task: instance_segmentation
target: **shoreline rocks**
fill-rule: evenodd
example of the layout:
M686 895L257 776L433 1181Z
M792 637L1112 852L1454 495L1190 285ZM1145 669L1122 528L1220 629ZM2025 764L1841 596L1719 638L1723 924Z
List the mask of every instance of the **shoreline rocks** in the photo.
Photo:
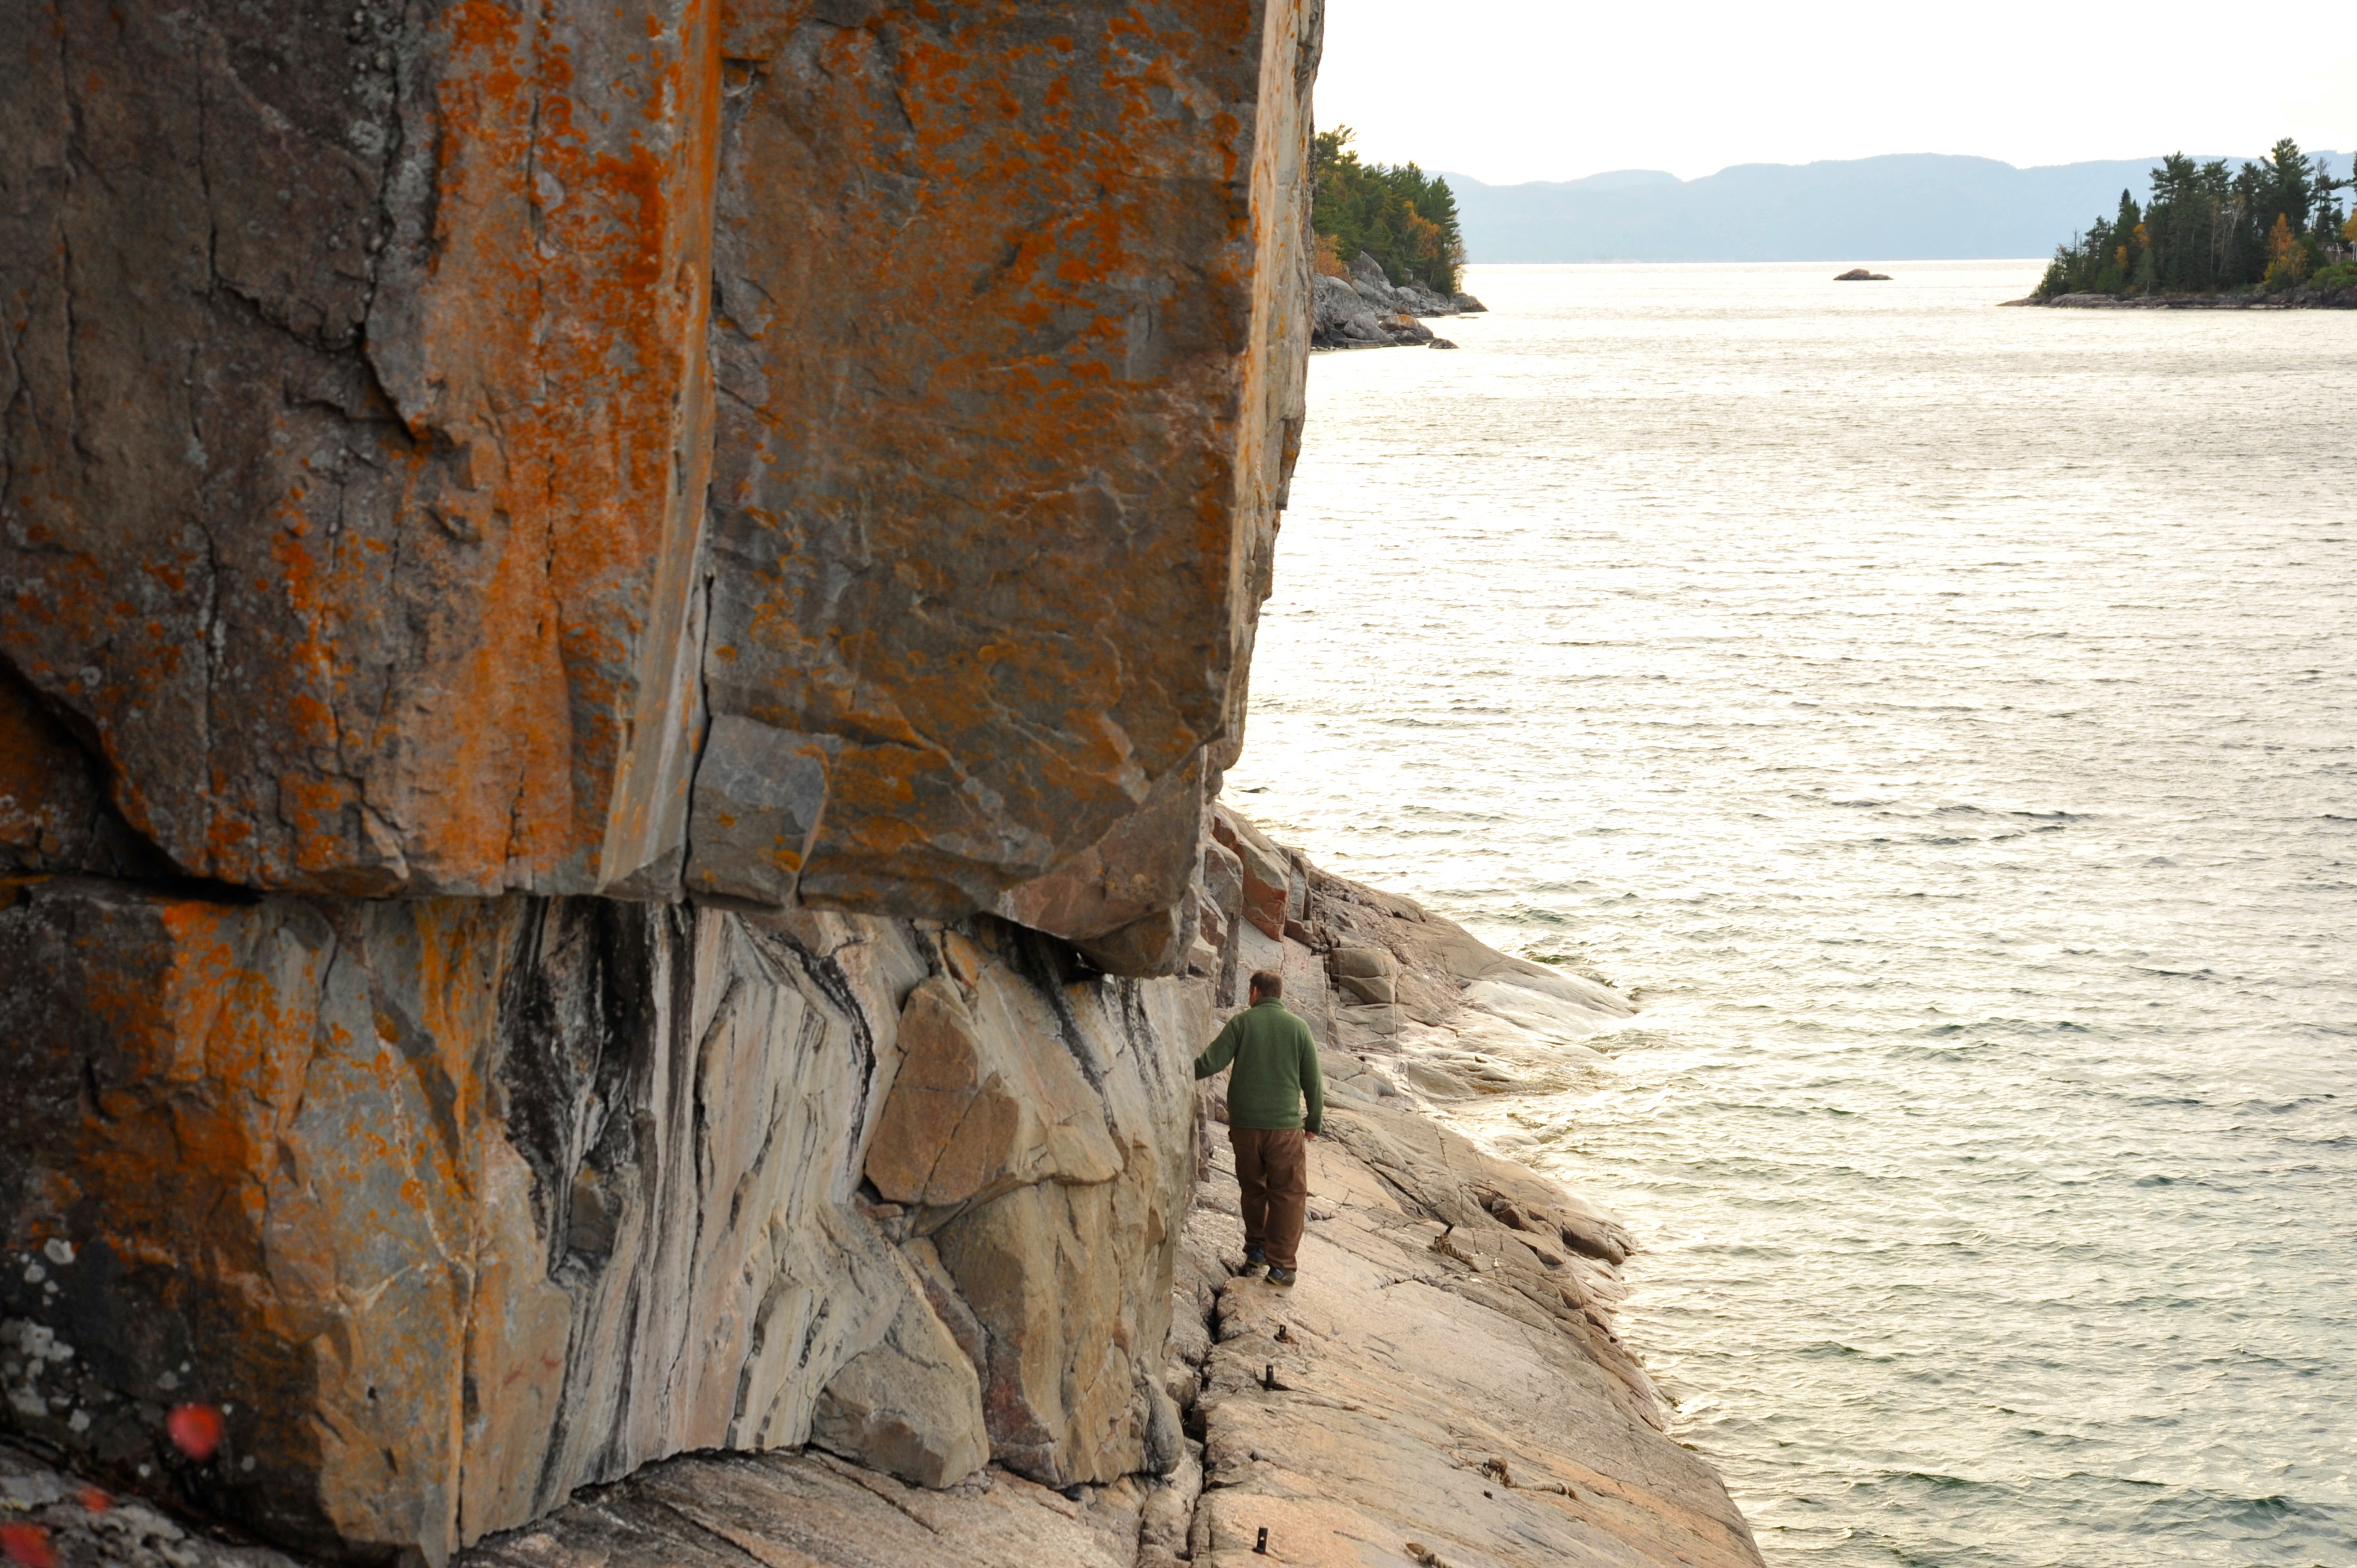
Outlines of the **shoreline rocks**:
M1305 412L1310 100L1324 13L1312 3L1182 7L1157 20L1146 93L1124 16L1100 8L662 1L628 12L255 2L181 12L16 5L0 16L21 71L0 291L15 302L0 395L0 1433L70 1467L328 1562L431 1563L673 1455L819 1445L930 1485L999 1465L1050 1487L1109 1482L1176 1464L1173 1413L1156 1391L1171 1253L1194 1176L1187 1073L1210 990L1191 981L1204 801L1241 747L1250 658ZM220 1427L201 1461L175 1455L168 1424L183 1404Z
M1385 1107L1339 1085L1329 1092L1327 1133L1310 1145L1311 1198L1298 1283L1287 1289L1234 1273L1243 1261L1232 1158L1219 1139L1184 1237L1174 1345L1194 1306L1202 1336L1172 1369L1203 1484L1184 1546L1142 1541L1139 1568L1247 1563L1265 1530L1268 1557L1297 1563L1387 1561L1538 1567L1569 1562L1757 1568L1760 1560L1748 1526L1707 1463L1664 1434L1658 1395L1609 1325L1619 1276L1606 1264L1579 1267L1537 1217L1569 1195L1416 1113Z
M1285 972L1288 1004L1312 1025L1327 1070L1327 1130L1310 1145L1311 1193L1299 1283L1286 1290L1241 1274L1243 1234L1217 1081L1204 1085L1204 1171L1178 1251L1168 1388L1188 1418L1189 1458L1168 1480L1201 1489L1183 1541L1143 1535L1139 1568L1236 1568L1261 1561L1540 1565L1571 1563L1759 1568L1750 1530L1710 1466L1668 1435L1664 1402L1610 1325L1634 1240L1609 1216L1536 1172L1487 1152L1438 1120L1429 1106L1496 1088L1499 1040L1512 1026L1560 1053L1635 1009L1598 980L1509 958L1408 899L1329 875L1221 807L1214 830L1244 852L1250 914L1238 933L1253 967Z
M2003 307L2029 306L2110 309L2207 309L2228 310L2357 309L2357 288L2319 292L2304 287L2276 294L2170 294L2142 295L2119 295L2093 293L2077 293L2048 297L2034 295L1999 303Z
M1404 1107L1479 1086L1489 1042L1586 1027L1613 1004L1337 883L1210 805L1242 745L1249 664L1303 421L1308 340L1438 343L1422 319L1481 308L1358 269L1309 290L1309 113L1322 6L1181 7L1157 22L1147 92L1125 19L1095 8L657 0L645 14L562 7L530 28L501 9L255 3L187 12L16 6L0 23L25 71L17 211L0 230L0 280L20 306L0 369L0 1482L11 1556L132 1563L229 1561L417 1565L770 1560L1114 1563L1190 1539L1193 1466L1167 1367L1177 1249L1202 1170L1190 1062L1243 968L1284 966L1350 1093ZM1459 1237L1431 1255L1473 1267L1508 1230L1560 1256L1554 1327L1575 1337L1642 1425L1642 1377L1581 1326L1628 1241L1593 1212L1483 1165L1479 1191L1417 1173L1480 1165L1405 1120L1351 1147Z
M1339 278L1320 274L1312 276L1314 319L1310 347L1322 350L1411 345L1455 348L1454 344L1437 338L1419 318L1484 313L1487 307L1472 295L1461 293L1445 296L1417 282L1396 287L1389 283L1379 263L1363 250L1351 264L1350 276Z

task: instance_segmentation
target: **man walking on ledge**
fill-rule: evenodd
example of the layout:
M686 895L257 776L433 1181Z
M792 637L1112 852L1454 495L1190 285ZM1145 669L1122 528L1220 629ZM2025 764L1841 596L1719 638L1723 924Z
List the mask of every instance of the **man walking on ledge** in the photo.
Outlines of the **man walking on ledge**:
M1234 1063L1228 1091L1229 1136L1234 1152L1246 1241L1246 1275L1266 1266L1270 1283L1290 1286L1297 1276L1297 1249L1303 1233L1308 1193L1306 1140L1314 1139L1322 1124L1322 1079L1317 1048L1307 1025L1282 1004L1282 976L1264 970L1250 978L1250 1007L1232 1017L1193 1065L1198 1080Z

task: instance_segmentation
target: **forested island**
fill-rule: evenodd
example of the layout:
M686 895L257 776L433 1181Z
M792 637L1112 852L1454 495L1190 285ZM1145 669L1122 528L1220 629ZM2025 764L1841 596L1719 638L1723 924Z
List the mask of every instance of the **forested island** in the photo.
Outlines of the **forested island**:
M1414 162L1397 166L1363 163L1351 145L1355 134L1348 125L1316 133L1312 158L1313 184L1312 217L1318 273L1333 277L1349 276L1349 263L1363 252L1375 259L1393 285L1420 285L1446 299L1458 292L1465 254L1455 199L1444 178L1425 174Z
M2357 305L2357 220L2345 212L2338 193L2357 181L2333 178L2328 168L2287 137L2260 160L2232 168L2225 159L2199 162L2179 153L2151 170L2149 197L2142 207L2124 189L2117 210L2061 246L2029 303L2237 304L2260 301L2293 305Z

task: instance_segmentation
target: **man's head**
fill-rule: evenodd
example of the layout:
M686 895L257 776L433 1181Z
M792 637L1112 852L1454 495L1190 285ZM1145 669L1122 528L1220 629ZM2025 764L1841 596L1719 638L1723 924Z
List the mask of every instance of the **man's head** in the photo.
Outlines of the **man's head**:
M1254 973L1250 980L1251 999L1254 1005L1264 1001L1281 999L1283 992L1283 979L1280 972L1264 969Z

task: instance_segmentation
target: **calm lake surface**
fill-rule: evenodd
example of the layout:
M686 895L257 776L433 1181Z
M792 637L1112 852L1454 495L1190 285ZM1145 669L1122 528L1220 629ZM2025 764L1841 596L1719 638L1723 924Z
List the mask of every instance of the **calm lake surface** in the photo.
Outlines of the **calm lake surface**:
M1310 368L1311 419L1254 674L1253 729L1228 797L1331 869L1414 894L1512 950L1592 964L1645 1006L1577 1085L1458 1106L1460 1122L1614 1207L1646 1240L1624 1329L1679 1404L1680 1434L1719 1466L1777 1565L2357 1565L2357 313L2120 313L1992 308L2034 284L2040 263L1885 263L1891 284L1832 284L1841 265L1475 268L1468 281L1493 315L1433 324L1463 348L1321 354Z

